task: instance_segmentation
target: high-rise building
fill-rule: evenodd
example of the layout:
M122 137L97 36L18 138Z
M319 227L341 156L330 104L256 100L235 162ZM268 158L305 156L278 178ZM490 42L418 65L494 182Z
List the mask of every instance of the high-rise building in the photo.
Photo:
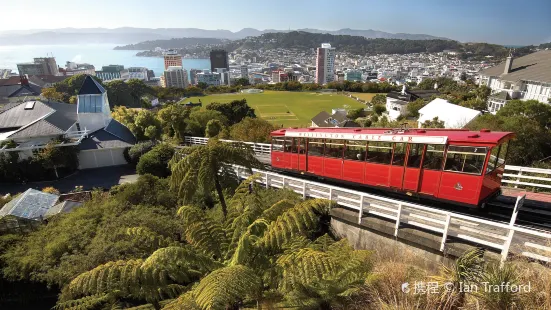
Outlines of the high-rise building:
M334 71L335 53L335 49L331 47L330 43L322 43L321 47L317 48L316 71L316 83L321 84L325 84L334 81Z
M164 79L164 87L167 87L185 88L189 85L187 71L180 66L171 66L166 70L165 70L163 75Z
M248 67L247 65L243 65L240 67L241 73L241 78L247 78L247 79L249 78L248 71Z
M168 68L173 66L178 67L183 67L182 56L179 54L174 50L168 50L164 55L164 67L166 71Z
M125 69L123 65L110 65L106 66L103 66L101 71L96 71L96 76L104 81L119 80L128 80L130 77L129 70Z
M41 57L39 58L34 58L34 63L23 63L17 64L18 70L20 75L59 75L59 70L56 61L54 57Z
M358 70L348 70L344 72L344 80L349 81L362 81L362 72Z
M190 69L190 84L193 85L197 85L198 81L197 80L197 73L203 72L203 70L201 69Z
M213 50L210 52L211 72L215 72L217 68L224 68L228 70L229 70L229 64L228 53L224 50Z
M129 79L137 79L145 81L148 81L149 79L148 73L148 69L144 67L130 67L129 69L128 67L129 75Z
M221 85L221 77L220 73L216 72L212 72L209 70L202 70L202 72L198 72L196 75L197 79L198 84L199 83L203 82L209 86L217 86Z

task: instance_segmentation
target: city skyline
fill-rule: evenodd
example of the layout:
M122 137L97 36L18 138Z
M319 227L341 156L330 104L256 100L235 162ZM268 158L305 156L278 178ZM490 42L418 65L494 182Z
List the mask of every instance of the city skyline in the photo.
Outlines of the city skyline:
M96 0L94 6L88 7L83 13L81 4L76 2L70 3L60 0L52 0L47 2L36 0L28 0L23 3L11 2L4 4L4 11L8 13L0 22L0 29L7 31L35 29L84 28L116 28L125 27L148 28L177 28L226 29L234 32L246 28L283 30L309 28L328 30L335 30L346 28L366 30L370 29L394 33L426 34L441 37L445 37L463 42L475 41L511 45L524 45L551 42L551 20L547 17L551 9L551 2L544 0L533 0L522 6L522 14L518 14L518 3L511 0L478 2L473 0L458 2L445 2L429 0L414 3L401 0L391 3L381 3L345 0L335 7L332 1L302 1L294 3L292 7L276 3L262 3L240 0L230 3L214 0L207 6L200 3L184 3L176 1L166 1L172 10L159 12L158 4L142 0L124 0L118 1ZM30 20L51 16L64 17L50 19L44 26L34 23L22 24L21 15ZM279 18L269 18L262 12L267 12ZM208 23L204 22L208 16Z

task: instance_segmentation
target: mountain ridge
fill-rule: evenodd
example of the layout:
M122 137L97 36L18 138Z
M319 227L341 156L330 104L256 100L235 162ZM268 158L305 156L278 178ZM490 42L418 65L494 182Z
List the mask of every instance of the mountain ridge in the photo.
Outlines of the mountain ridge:
M282 30L270 29L260 30L253 28L244 28L235 32L223 29L209 30L198 28L147 28L121 27L112 29L104 28L71 28L0 31L0 45L46 44L79 43L83 43L90 39L94 43L136 44L143 41L179 38L209 38L237 40L252 36L259 36L266 33L282 33L294 31L300 31L338 35L348 35L361 36L367 38L381 38L415 40L451 39L424 34L393 33L370 29L365 30L346 28L335 30L326 30L307 28L292 30Z

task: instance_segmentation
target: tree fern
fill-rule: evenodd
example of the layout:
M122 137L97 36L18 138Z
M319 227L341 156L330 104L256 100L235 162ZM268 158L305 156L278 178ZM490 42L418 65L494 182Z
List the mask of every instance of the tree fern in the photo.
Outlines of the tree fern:
M319 223L319 216L324 213L328 212L330 204L327 200L319 199L312 199L300 203L294 207L286 211L270 224L263 238L264 244L266 247L271 248L281 247L284 243L288 241L293 237L297 235L306 233L317 228Z
M178 244L170 238L168 238L156 233L145 227L132 227L126 229L126 235L143 245L147 245L148 248L152 249L156 249Z
M184 230L186 241L204 254L213 256L217 258L221 258L224 256L223 249L225 249L227 245L225 233L220 224L215 222L205 215L204 211L196 207L188 206L183 206L178 211L178 215L183 219L185 230Z
M167 285L171 283L188 284L198 279L205 274L217 268L221 267L221 264L216 262L209 257L198 253L192 249L187 247L168 247L157 250L141 264L142 276L141 281L142 285L151 287Z
M282 281L280 285L280 290L287 292L295 288L297 284L306 285L311 283L320 281L324 277L333 276L336 272L337 264L333 258L327 253L308 248L305 248L283 255L277 260L277 264L280 268L282 272Z
M201 187L205 192L216 190L224 215L227 216L227 208L221 185L221 179L225 177L235 175L230 165L234 164L246 167L250 172L252 167L260 165L253 152L250 148L243 144L234 145L234 144L220 142L216 139L210 139L207 145L194 147L182 152L178 155L179 161L171 161L172 174L170 182L171 189L177 192L179 196L186 202L190 201L193 194Z
M261 284L259 277L255 274L253 270L245 266L239 265L222 268L216 270L201 280L199 284L193 289L193 295L198 306L204 310L210 310L225 309L248 297L258 297L260 292Z
M296 205L291 201L286 199L280 201L273 205L269 208L264 211L261 216L263 218L270 222L275 220L286 211L294 207Z
M78 299L74 300L70 300L63 302L57 304L52 310L82 310L95 309L100 306L107 303L112 299L114 294L104 293L96 294L88 296Z
M173 298L181 294L186 285L197 280L209 271L219 268L221 264L204 255L200 254L189 248L183 247L170 247L157 250L145 260L135 260L111 262L99 266L76 277L67 287L60 300L69 300L85 296L117 291L124 297L131 297L152 302L168 298Z
M201 309L197 304L195 301L195 298L192 291L188 291L177 298L166 304L162 309L165 310L201 310Z

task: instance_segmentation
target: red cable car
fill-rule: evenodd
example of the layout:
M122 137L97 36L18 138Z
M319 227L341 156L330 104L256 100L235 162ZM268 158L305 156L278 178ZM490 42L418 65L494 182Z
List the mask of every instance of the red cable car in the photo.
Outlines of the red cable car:
M494 132L487 130L475 131L446 129L397 129L393 130L368 128L304 128L302 129L283 129L272 132L271 163L273 168L308 175L402 193L411 196L416 196L438 200L470 207L478 207L500 193L501 180L504 170L508 143L515 135L510 132Z

